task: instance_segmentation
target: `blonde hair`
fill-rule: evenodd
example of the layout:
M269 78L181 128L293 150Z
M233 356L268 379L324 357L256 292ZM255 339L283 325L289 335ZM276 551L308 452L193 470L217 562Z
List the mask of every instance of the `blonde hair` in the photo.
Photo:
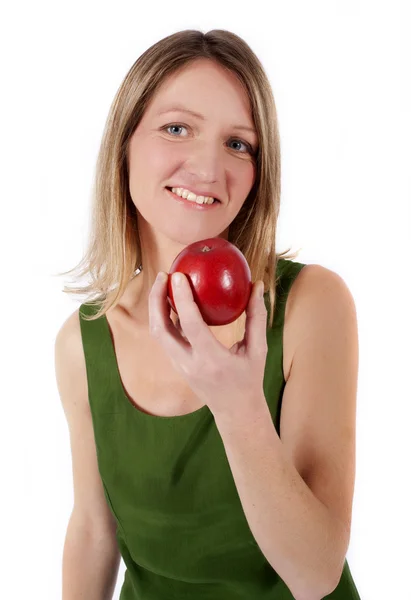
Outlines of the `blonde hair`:
M99 308L94 315L85 316L85 320L94 320L100 317L119 302L130 280L141 266L141 245L138 228L138 215L130 196L128 178L128 147L130 138L138 125L150 100L165 79L197 59L210 59L235 74L249 97L255 126L258 134L259 146L256 158L256 180L240 211L229 227L228 240L239 248L249 264L253 281L264 280L265 292L269 291L269 326L272 328L276 296L276 269L279 258L294 259L298 252L288 256L289 250L276 254L276 230L280 204L281 166L279 131L274 97L267 77L259 60L243 39L228 30L212 30L205 34L197 30L184 30L165 37L145 51L132 66L120 86L111 105L103 134L97 161L92 196L91 230L85 255L76 267L59 275L77 272L77 279L85 275L91 276L91 284L81 287L68 288L64 286L63 292L71 294L87 294L88 298L85 303ZM240 328L237 332L244 331L245 313L237 320Z

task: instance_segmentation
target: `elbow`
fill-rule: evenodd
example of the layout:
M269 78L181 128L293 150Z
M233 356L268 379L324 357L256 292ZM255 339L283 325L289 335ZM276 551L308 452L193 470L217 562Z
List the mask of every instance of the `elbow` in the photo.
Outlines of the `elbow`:
M328 574L323 573L321 579L314 584L312 580L310 585L305 585L305 589L290 590L294 595L295 600L321 600L327 597L335 591L339 584L343 573L346 559L346 552L349 541L349 532L348 534L340 537L341 543L340 551L338 553L338 559L334 560L333 567L330 566L328 570Z
M293 591L293 598L296 600L321 600L324 598L328 597L328 595L334 590L328 589L325 591L315 593L307 591L306 592L302 594L301 593L295 594Z
M300 590L296 591L289 588L292 593L295 600L321 600L331 594L335 590L339 583L341 576L340 572L338 579L334 579L333 583L328 583L321 587L322 588L317 587L314 591L307 586L304 590Z

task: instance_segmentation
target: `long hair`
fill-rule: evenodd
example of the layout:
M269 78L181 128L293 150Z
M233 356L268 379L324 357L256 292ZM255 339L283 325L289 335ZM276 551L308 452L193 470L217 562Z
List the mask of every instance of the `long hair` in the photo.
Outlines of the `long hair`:
M63 288L64 293L86 295L86 304L98 307L94 314L83 318L90 320L99 318L119 302L129 281L142 266L138 223L138 215L129 193L128 148L130 139L141 119L148 104L158 88L168 77L198 59L208 59L216 62L236 75L250 99L253 120L258 134L259 146L256 158L256 177L254 185L238 214L229 227L228 240L242 251L249 265L253 282L259 279L264 280L265 292L269 291L269 326L272 327L276 300L276 275L277 263L280 258L294 259L298 252L288 256L289 250L276 254L276 230L280 204L281 165L279 132L275 102L270 84L260 61L243 39L228 30L213 30L206 33L196 30L184 30L165 37L146 50L130 68L114 97L105 126L98 155L92 194L91 218L88 243L84 256L75 268L58 275L77 273L77 279L85 275L91 277L91 283L82 287ZM244 330L245 312L239 320L240 330Z

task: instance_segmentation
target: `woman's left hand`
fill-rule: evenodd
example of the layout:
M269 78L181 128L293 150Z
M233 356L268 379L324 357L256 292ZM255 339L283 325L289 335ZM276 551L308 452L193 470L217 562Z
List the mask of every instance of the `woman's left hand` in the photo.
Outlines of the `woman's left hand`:
M254 282L246 311L246 325L244 338L229 348L222 345L215 337L203 319L197 305L194 300L191 288L185 275L181 274L183 278L181 285L177 287L172 279L174 300L177 309L182 331L186 339L180 333L170 318L170 308L167 298L167 276L163 282L157 277L149 295L149 312L150 334L157 339L169 357L174 367L186 380L193 391L210 409L214 416L229 416L244 410L244 414L252 413L264 402L263 381L268 348L266 335L267 313L263 297L258 294L262 281Z

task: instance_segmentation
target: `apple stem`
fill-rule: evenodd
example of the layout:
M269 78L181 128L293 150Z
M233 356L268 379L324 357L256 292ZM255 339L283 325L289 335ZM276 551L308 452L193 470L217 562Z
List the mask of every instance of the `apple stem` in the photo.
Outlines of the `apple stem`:
M202 251L203 252L207 252L211 250L212 249L208 246L203 246Z

